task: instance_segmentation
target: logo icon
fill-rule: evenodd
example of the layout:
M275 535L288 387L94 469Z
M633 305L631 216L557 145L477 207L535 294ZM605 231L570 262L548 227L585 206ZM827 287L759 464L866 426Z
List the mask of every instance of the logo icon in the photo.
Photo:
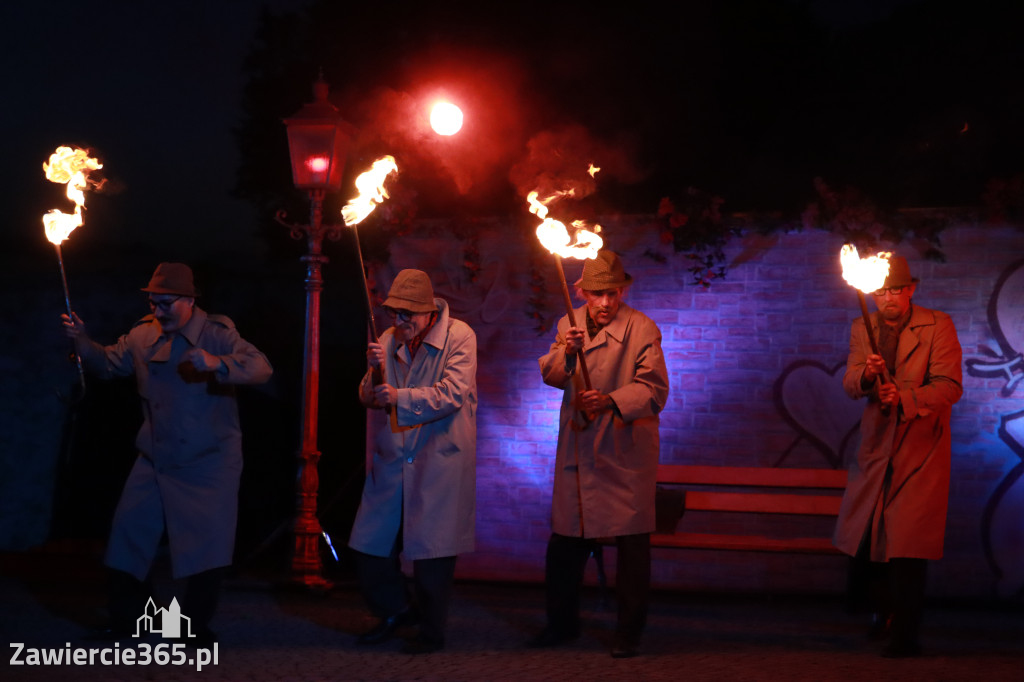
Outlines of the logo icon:
M133 637L140 637L147 633L161 634L163 638L176 639L183 636L192 638L196 636L191 630L191 619L181 613L181 609L176 598L172 599L169 607L165 608L156 606L151 596L144 609L144 614L137 619L136 630Z

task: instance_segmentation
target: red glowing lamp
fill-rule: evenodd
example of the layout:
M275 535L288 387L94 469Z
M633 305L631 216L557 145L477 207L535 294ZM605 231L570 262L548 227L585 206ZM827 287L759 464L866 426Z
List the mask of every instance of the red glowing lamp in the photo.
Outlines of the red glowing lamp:
M430 122L431 126L436 133L443 136L450 136L455 134L461 129L463 122L463 113L459 107L451 103L442 101L435 104L432 109L430 115Z
M337 239L344 229L344 224L323 224L322 207L326 192L340 189L348 149L356 136L356 129L341 118L337 109L328 100L328 86L321 76L313 86L314 100L285 121L295 188L307 191L310 201L310 219L306 225L286 224L280 211L276 220L289 229L293 238L307 240L308 252L302 259L307 264L305 341L303 374L302 439L298 454L294 530L294 549L291 560L291 578L296 584L319 590L327 589L331 584L323 577L319 545L321 537L327 537L317 517L319 481L318 465L321 454L317 445L318 425L320 335L320 294L323 287L322 266L329 259L321 252L324 238Z
M296 113L284 120L287 132L294 184L298 189L333 191L340 189L348 149L355 136L355 128L342 119L337 108L328 101L328 85L321 77L313 85L314 101L306 104Z

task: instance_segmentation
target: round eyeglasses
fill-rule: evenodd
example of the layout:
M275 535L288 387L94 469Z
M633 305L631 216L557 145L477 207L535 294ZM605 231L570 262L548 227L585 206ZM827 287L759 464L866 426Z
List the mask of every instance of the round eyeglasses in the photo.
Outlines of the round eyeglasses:
M406 310L402 310L390 308L385 308L385 311L392 317L398 320L405 321L409 321L415 314L414 312Z
M183 297L180 296L176 296L166 299L156 300L150 297L148 301L150 308L154 310L158 308L164 311L169 311L174 304Z

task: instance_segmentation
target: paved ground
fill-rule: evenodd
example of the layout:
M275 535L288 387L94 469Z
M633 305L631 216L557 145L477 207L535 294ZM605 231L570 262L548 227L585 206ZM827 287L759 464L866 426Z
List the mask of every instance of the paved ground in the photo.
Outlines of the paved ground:
M642 657L618 661L607 654L614 617L595 590L587 594L588 613L583 637L568 647L552 650L526 650L521 644L542 626L543 593L538 586L478 584L458 584L449 627L449 648L423 657L401 654L399 640L370 649L354 647L353 636L370 625L352 584L341 584L325 596L293 591L254 576L242 575L228 581L214 626L220 636L217 663L197 672L194 666L11 666L9 647L1 680L555 680L919 680L1024 680L1024 612L1019 606L1011 608L964 604L931 604L927 616L923 658L904 660L882 659L877 644L866 641L864 617L845 614L839 598L700 595L675 593L656 594ZM0 555L0 632L7 644L19 642L30 648L98 647L84 637L103 616L103 594L96 556L37 553ZM121 643L120 647L138 646L138 640ZM146 641L159 644L158 634Z

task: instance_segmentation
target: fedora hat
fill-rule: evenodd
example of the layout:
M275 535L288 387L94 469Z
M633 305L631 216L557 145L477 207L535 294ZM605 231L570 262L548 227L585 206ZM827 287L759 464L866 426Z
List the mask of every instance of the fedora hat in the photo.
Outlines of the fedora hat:
M389 308L406 310L416 313L435 312L438 308L434 301L432 285L426 272L414 269L403 269L398 273L389 290L384 306Z
M629 285L632 281L632 277L625 272L619 256L610 250L601 250L594 259L585 260L581 278L574 284L585 291L597 291L622 287Z
M889 260L889 271L882 288L889 288L902 287L918 283L920 279L911 277L909 265L905 257L899 256L892 256Z
M193 273L188 265L181 263L170 263L166 262L159 264L154 272L148 285L140 290L150 293L176 295L190 297L195 297L200 294L194 284Z

